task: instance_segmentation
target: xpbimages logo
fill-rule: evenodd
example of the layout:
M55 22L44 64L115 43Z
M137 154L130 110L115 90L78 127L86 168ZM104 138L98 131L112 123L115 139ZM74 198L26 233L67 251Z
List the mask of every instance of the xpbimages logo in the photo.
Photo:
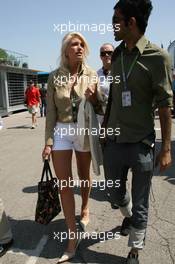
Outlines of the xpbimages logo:
M106 128L108 129L101 127L98 128L94 127L90 128L92 129L86 128L78 127L73 127L70 125L67 126L69 127L55 127L54 130L54 136L59 136L62 138L64 138L66 136L87 136L85 135L92 136L97 136L102 139L105 138L107 137L105 136L119 136L120 134L120 128L118 127L114 129L112 128Z
M66 32L97 32L102 35L106 34L108 32L113 32L115 29L115 32L120 31L120 24L114 24L116 25L109 24L99 23L101 24L91 23L93 24L85 23L79 23L78 21L75 23L70 22L72 21L68 21L68 23L55 24L54 22L53 26L53 30L54 32L58 32L61 34L65 33Z
M92 184L89 180L85 180L75 179L70 178L67 180L54 180L54 188L58 187L61 190L68 187L70 188L79 187L87 188L88 187L97 188L101 191L103 191L107 188L108 189L116 188L120 188L120 180L118 179L114 180L116 181L110 180L100 180L98 181L93 179L92 182Z
M111 76L110 75L106 77L104 76L97 76L95 75L90 77L86 75L80 76L72 76L69 72L68 76L63 75L53 76L54 80L54 85L57 87L68 84L68 83L72 84L76 83L80 83L85 82L93 84L97 84L98 82L99 81L101 85L105 85L107 81L110 85L112 83L119 84L120 82L120 75L116 75L115 77Z
M55 232L53 233L54 237L53 236L54 240L58 240L59 242L63 242L68 239L72 240L75 239L81 239L79 240L86 239L99 240L100 243L102 243L106 241L106 240L110 240L114 239L117 240L121 237L119 232L114 232L116 233L110 232L99 232L101 233L93 232L92 233L86 232L80 232L76 233L74 232L70 232L70 230L67 232Z

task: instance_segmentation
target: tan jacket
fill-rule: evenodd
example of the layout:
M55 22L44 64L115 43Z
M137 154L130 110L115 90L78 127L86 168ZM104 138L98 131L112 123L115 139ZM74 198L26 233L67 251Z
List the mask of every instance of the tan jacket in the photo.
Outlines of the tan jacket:
M103 158L101 146L99 139L100 133L100 129L98 120L93 107L91 103L85 99L83 99L80 104L78 114L78 126L79 130L83 128L84 128L86 132L86 129L88 129L88 133L80 133L79 137L79 141L82 148L85 149L88 147L90 147L91 156L92 160L92 165L93 171L96 175L100 175L100 165L103 165Z
M61 122L66 123L73 122L72 115L72 110L70 96L70 85L68 81L70 78L70 72L66 69L62 68L58 68L58 69L54 71L50 74L48 82L47 95L47 113L46 118L45 141L45 145L53 145L54 132L54 128L57 122ZM90 67L83 65L80 72L79 72L77 84L74 87L75 92L80 100L85 97L84 94L89 85L96 83L98 88L97 89L98 98L103 98L99 95L100 91L98 85L98 77L95 71L90 68Z

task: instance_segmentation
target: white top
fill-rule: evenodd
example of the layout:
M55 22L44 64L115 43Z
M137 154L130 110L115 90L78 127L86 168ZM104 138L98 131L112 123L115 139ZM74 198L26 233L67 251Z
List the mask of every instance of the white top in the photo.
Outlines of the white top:
M110 83L109 81L110 79L108 78L112 75L110 75L110 70L108 74L108 75L105 76L103 70L103 68L100 68L97 72L99 78L100 86L101 91L104 93L107 98L106 99L108 98L109 92Z
M107 105L109 93L110 83L110 79L111 75L110 74L110 70L109 72L106 76L105 73L104 75L103 68L100 68L97 72L98 78L99 76L100 89L104 95L105 99L105 104ZM98 120L101 125L103 121L103 116L97 115ZM106 107L105 105L103 108L104 113L105 113Z

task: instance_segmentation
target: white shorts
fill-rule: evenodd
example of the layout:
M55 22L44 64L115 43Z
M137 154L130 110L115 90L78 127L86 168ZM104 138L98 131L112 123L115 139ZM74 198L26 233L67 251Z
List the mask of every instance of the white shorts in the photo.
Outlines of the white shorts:
M34 114L38 112L38 107L35 105L31 105L33 106L29 106L28 109L28 110L30 114Z
M52 149L53 151L60 150L73 150L81 152L89 152L90 150L90 148L83 149L81 145L80 144L78 135L77 130L77 123L63 123L57 122L56 126L54 130L54 141Z

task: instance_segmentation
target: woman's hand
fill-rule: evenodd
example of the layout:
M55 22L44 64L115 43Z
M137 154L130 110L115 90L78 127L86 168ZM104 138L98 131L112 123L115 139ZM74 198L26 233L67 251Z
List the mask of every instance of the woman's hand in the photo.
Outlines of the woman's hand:
M96 85L92 85L90 86L86 89L85 94L86 99L90 101L93 105L96 105L97 101L97 94Z
M50 159L50 155L52 150L52 146L46 145L43 150L42 155L43 160L48 159Z

